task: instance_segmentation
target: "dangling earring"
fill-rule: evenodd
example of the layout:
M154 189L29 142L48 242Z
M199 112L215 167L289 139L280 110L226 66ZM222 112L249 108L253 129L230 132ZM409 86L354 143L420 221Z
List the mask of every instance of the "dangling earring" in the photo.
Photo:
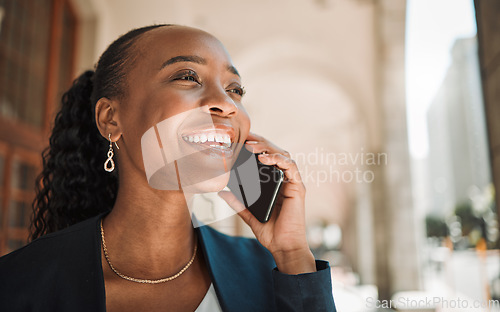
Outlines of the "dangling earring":
M113 151L111 138L111 134L108 135L109 145L109 149L107 155L108 158L104 164L104 168L107 172L111 172L115 169L115 165L114 162L112 158L114 155ZM116 142L114 142L117 149L119 149L119 148ZM111 165L111 167L108 167L108 163L112 164Z

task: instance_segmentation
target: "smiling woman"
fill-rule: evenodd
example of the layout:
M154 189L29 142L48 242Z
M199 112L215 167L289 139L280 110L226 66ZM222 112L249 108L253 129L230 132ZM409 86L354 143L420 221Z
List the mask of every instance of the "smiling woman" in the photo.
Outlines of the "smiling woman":
M334 311L329 262L315 259L308 247L305 232L305 189L296 165L287 152L262 137L250 132L250 120L241 102L244 93L240 77L223 45L208 33L192 28L170 25L155 25L130 31L111 44L101 57L95 70L83 73L63 97L61 110L56 117L49 148L43 153L44 169L39 177L30 244L0 259L0 311ZM228 183L230 170L242 147L261 154L259 161L282 169L286 178L273 214L267 223L261 223L228 192L221 191ZM257 239L225 236L208 226L194 227L188 205L193 194L217 191L251 228ZM151 178L158 168L154 161L160 161L160 173ZM163 189L152 182L162 181Z

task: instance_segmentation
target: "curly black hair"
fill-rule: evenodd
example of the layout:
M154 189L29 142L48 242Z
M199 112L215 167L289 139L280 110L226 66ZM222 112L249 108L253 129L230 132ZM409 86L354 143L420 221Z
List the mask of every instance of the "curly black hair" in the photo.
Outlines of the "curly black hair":
M48 146L42 153L43 169L36 181L36 195L32 205L33 211L30 228L30 241L43 235L57 231L106 211L112 210L118 189L118 170L109 173L105 171L103 166L110 143L98 132L95 119L95 104L101 98L120 98L126 94L126 75L137 55L133 49L135 43L142 34L155 28L169 26L169 24L160 24L134 29L118 38L104 51L95 67L95 71L89 70L73 81L72 87L62 96L61 110L57 113Z

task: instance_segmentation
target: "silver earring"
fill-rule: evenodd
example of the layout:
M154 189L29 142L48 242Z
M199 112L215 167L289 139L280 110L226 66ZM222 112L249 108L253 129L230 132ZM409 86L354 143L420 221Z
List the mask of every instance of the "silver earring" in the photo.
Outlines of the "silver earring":
M112 159L114 155L113 151L111 138L111 134L108 135L109 145L109 149L107 155L108 158L104 164L104 169L108 172L110 172L114 171L115 167L115 165L113 159ZM119 148L116 142L114 142L117 149L119 149ZM109 165L110 163L110 167Z

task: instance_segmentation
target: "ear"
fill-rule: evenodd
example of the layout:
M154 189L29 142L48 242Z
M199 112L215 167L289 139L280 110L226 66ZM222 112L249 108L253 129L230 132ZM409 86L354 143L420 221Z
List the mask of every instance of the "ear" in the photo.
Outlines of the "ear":
M118 103L115 101L104 97L99 99L97 103L96 102L95 113L96 123L99 131L104 138L108 139L109 134L111 134L111 141L116 142L120 137L122 133L121 129L119 125L118 115L115 108L118 107Z

